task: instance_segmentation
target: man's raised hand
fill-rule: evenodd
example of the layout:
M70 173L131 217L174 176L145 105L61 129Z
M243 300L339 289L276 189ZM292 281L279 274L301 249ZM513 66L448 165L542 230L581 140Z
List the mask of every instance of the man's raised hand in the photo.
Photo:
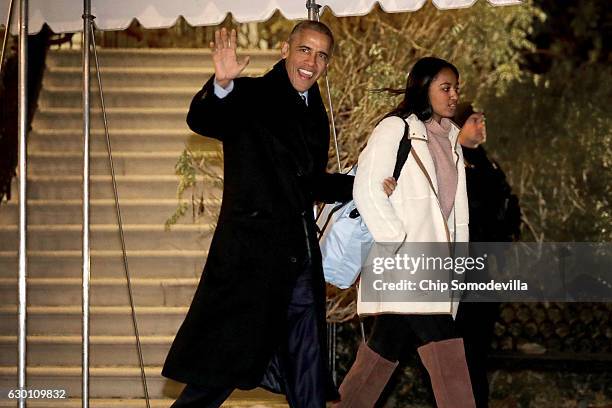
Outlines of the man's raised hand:
M215 41L210 43L215 70L215 77L216 81L221 87L226 88L233 79L239 76L248 64L250 60L248 56L238 62L236 51L236 42L237 36L234 28L228 36L227 29L223 28L215 31Z

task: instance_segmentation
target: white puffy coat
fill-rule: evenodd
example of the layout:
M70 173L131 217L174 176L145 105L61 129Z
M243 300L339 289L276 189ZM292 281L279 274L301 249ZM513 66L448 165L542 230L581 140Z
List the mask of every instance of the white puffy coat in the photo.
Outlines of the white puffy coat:
M375 128L359 158L353 193L355 203L364 221L376 242L448 242L445 223L450 233L450 241L468 242L469 236L468 225L469 217L464 162L461 147L457 140L459 129L453 125L449 135L454 154L458 178L454 205L448 220L444 219L437 196L437 181L433 159L427 146L428 138L425 126L414 114L405 120L409 128L412 149L417 153L434 186L435 192L411 153L403 167L394 193L388 198L381 187L381 179L392 176L399 144L404 132L404 120L398 117L388 117L381 121ZM457 302L374 302L362 302L359 292L357 308L358 314L400 313L456 313Z

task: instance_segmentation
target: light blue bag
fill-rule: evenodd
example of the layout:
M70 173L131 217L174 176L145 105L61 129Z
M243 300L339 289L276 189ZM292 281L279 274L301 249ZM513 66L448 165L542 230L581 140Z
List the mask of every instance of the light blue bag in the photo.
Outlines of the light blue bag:
M372 236L356 209L355 203L351 200L347 203L327 204L319 218L325 220L324 230L320 241L325 281L341 289L347 289L355 282L361 270L363 260L368 253L374 241Z
M346 289L354 284L360 273L364 261L367 257L374 242L373 238L359 213L353 200L346 203L326 204L317 219L317 225L322 233L319 237L325 281L341 289ZM399 145L393 175L395 181L399 179L403 167L411 150L411 141L408 137L408 127L405 123L404 133ZM354 166L348 174L353 176L356 172L357 166Z

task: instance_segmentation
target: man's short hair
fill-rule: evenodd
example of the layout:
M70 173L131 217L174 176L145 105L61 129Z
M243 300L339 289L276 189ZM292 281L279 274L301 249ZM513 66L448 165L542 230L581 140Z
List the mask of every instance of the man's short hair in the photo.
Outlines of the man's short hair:
M330 40L330 53L333 52L334 46L335 41L332 33L328 26L323 23L316 21L308 20L304 20L294 26L289 36L288 42L291 43L296 34L305 30L312 30L318 32L327 36Z

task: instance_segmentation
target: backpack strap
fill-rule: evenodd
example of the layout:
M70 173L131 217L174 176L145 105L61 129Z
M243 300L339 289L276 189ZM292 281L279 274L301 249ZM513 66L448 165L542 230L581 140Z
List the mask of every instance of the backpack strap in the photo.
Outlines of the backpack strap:
M404 122L404 132L401 140L399 146L397 153L395 167L394 166L393 176L396 181L398 180L401 174L402 169L408 157L411 150L411 140L408 136L409 130L409 126L402 117L402 121Z
M408 124L406 123L404 119L398 116L404 123L404 132L398 148L395 165L393 173L393 178L397 181L399 178L402 169L408 157L411 150L411 140L408 136L409 128ZM350 218L356 218L360 216L359 211L355 208L349 213Z

